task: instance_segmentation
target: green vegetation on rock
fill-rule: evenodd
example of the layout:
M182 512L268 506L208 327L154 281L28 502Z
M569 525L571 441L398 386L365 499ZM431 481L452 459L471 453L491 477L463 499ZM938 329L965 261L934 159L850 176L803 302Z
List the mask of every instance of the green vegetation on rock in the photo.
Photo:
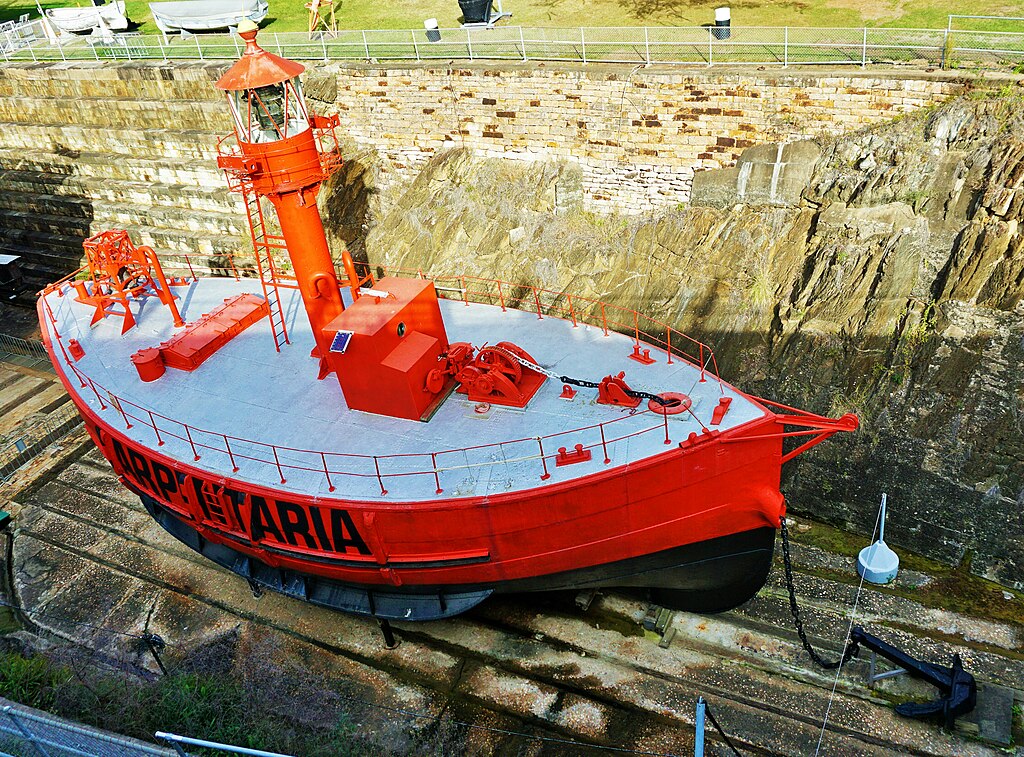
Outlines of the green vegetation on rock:
M335 691L293 664L277 665L255 655L245 661L250 670L215 669L191 670L187 660L162 678L135 675L113 661L106 663L98 656L83 660L84 649L53 649L49 654L21 650L0 652L0 696L105 730L151 741L158 730L251 748L317 757L339 757L380 753L357 735ZM189 750L198 755L213 754L204 750Z

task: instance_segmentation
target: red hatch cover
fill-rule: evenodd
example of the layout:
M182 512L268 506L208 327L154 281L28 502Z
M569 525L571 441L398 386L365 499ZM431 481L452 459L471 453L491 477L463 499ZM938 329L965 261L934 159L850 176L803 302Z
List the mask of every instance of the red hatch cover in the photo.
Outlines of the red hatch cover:
M267 302L255 294L245 293L225 300L224 304L186 326L185 330L155 348L140 350L131 357L144 381L152 381L164 372L153 363L186 371L193 371L233 338L268 314ZM159 350L159 360L153 353L154 349Z

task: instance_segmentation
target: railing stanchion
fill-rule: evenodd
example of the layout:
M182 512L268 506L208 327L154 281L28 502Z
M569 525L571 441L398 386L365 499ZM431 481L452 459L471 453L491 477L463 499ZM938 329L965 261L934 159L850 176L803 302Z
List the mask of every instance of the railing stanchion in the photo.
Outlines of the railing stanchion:
M232 472L234 473L239 471L239 468L234 458L232 450L231 450L228 438L226 435L222 434L225 446L225 449L229 457L229 460L232 466Z
M866 68L867 60L867 29L865 26L863 29L862 56L862 60L861 65L862 69Z
M463 298L464 305L468 307L468 293L465 276L460 276L460 280Z
M538 319L543 319L543 318L539 296L536 286L531 286L533 293L538 316Z
M543 445L542 438L538 436L536 439L539 445L540 459L542 464L543 472L541 476L541 480L547 480L551 477L547 467Z
M126 425L126 430L133 428L133 424L129 421L128 417L123 408L120 399L114 396L111 401L117 409L121 415Z
M272 449L276 465L279 473L280 479L280 484L285 484L286 482L281 465L279 459L276 446L270 445Z
M519 31L521 47L523 60L524 62L528 60L527 54L524 37L523 29L521 25L519 27Z
M603 328L604 336L609 336L605 304L602 301L601 305L602 327Z
M708 33L709 38L708 43L708 67L712 67L713 63L713 31L712 31L714 27L708 27Z
M418 49L418 45L416 39L416 35L415 30L410 30L411 37L416 58L419 63L420 57Z
M191 434L189 426L186 424L182 424L185 430L187 439L188 439L195 461L200 460L200 456L198 453Z
M700 383L704 383L706 381L705 374L705 364L703 355L704 347L703 343L699 343L699 351L700 373L701 377L700 379Z
M585 65L587 62L586 49L585 36L585 32L583 27L580 28L581 38L581 49L582 61Z
M667 365L673 365L671 338L672 330L670 327L666 327L667 347Z
M650 50L649 33L649 29L645 25L644 29L645 45L645 63L648 67L651 63Z
M205 60L204 57L200 41L200 35L195 36L197 48L200 60Z
M149 416L151 427L153 428L157 441L157 446L163 446L164 442L161 437L154 418L152 411L147 410Z
M69 366L72 370L75 375L78 379L80 383L80 388L86 388L87 386L84 375L75 367L73 363L69 363Z
M634 338L636 346L639 347L640 342L639 337L639 329L638 325L639 317L638 311L634 310Z
M601 437L602 447L604 455L604 464L609 464L611 461L610 457L608 453L608 449L604 429L604 423L599 424L599 428Z
M388 492L384 486L380 470L379 463L379 458L376 456L373 457L377 480L380 487L382 496L386 496Z
M106 410L107 408L102 398L97 390L93 381L90 377L88 380L90 387L94 393L100 405L100 410Z
M369 52L368 43L365 30L360 33L362 33L362 37L364 45L365 59L368 63L371 61Z
M501 283L499 280L497 287L498 287L499 300L502 312L506 312L506 307L505 303Z
M440 494L443 493L443 489L440 484L439 477L439 472L437 466L436 457L436 453L431 452L431 456L432 464L436 487L436 494Z
M575 329L578 325L574 308L571 295L567 295L569 306L569 311L572 322Z
M664 444L668 445L672 443L671 442L669 433L668 420L668 415L667 408L662 407L662 414L664 422L665 439Z
M325 453L321 452L320 454L326 479L328 484L328 491L331 492L335 491L335 487L332 482L330 476L327 464L326 459Z
M465 29L467 37L467 48L468 56L470 61L474 60L471 38L471 32L469 27L466 27Z

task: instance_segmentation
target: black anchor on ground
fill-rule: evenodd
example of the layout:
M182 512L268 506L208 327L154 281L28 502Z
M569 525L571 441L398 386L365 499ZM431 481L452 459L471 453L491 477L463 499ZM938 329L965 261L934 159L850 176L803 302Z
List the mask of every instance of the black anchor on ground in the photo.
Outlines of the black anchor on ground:
M976 704L977 687L974 677L964 670L959 654L955 654L952 666L947 667L918 660L899 649L866 632L860 627L854 627L851 633L849 643L854 649L863 646L893 662L911 676L929 682L940 691L941 696L928 703L907 702L896 706L895 711L902 716L918 719L940 717L948 729L952 729L956 718L972 711Z

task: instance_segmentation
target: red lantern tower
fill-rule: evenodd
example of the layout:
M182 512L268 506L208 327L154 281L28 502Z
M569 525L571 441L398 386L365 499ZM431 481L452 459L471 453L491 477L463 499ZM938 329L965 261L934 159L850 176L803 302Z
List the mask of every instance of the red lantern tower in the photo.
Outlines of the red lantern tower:
M330 370L327 360L331 339L323 329L344 310L337 278L316 201L320 185L340 163L336 141L332 149L320 150L317 136L337 125L337 117L325 118L308 113L299 77L306 67L264 51L256 42L258 27L250 21L242 21L237 30L247 45L240 59L216 82L216 87L226 92L239 150L219 156L217 164L229 173L229 183L244 194L265 289L271 283L273 296L278 284L273 253L285 249L293 265L295 283L301 294L316 343L312 356L320 358L320 378ZM267 197L276 209L282 233L282 244L269 243L258 198ZM288 336L278 307L275 339ZM359 287L350 261L346 256L346 267L354 292ZM260 260L261 246L265 260Z

